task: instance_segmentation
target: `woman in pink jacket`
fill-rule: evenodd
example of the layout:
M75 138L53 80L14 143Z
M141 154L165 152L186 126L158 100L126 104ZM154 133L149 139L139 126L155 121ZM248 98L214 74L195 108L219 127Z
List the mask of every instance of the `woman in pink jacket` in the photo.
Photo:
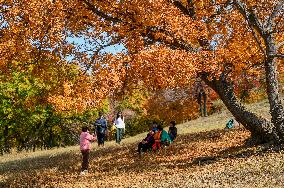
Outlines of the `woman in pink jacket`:
M88 172L89 160L89 155L91 147L91 143L93 140L94 142L96 138L95 135L91 135L88 130L88 127L84 126L83 128L82 126L82 131L80 137L80 149L83 157L82 164L81 175L83 175Z

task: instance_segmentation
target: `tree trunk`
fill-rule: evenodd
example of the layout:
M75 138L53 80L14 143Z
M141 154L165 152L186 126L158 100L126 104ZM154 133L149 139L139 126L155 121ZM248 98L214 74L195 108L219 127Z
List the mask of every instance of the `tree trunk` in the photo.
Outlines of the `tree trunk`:
M217 79L209 80L206 76L202 76L203 81L213 89L219 96L229 111L232 113L236 120L240 123L247 129L251 132L251 137L254 144L266 143L267 142L279 143L280 141L275 128L273 124L268 120L258 116L255 114L247 110L239 101L235 95L233 89L233 85L229 82L224 79L216 80Z
M272 37L270 35L265 38L267 40L265 40L267 47L267 53L268 57L266 59L265 64L266 82L267 94L270 106L270 113L272 118L271 120L274 125L275 125L276 129L278 132L278 134L283 141L284 137L284 112L279 93L279 85L278 81L277 72L276 60L273 56L276 52L275 44Z
M278 83L277 72L276 60L275 54L277 54L277 49L275 45L275 32L277 23L276 19L278 15L281 15L281 11L283 6L283 1L279 1L273 9L271 14L264 22L260 21L261 19L255 11L248 8L247 3L243 2L239 0L234 0L233 3L241 14L247 22L257 42L262 40L255 34L255 30L259 35L263 39L265 44L265 48L262 47L261 42L259 42L259 48L262 49L263 53L265 57L265 63L266 85L268 98L270 106L270 113L272 117L271 121L275 127L280 140L284 140L284 111L281 102L279 94L279 87Z
M4 128L3 136L4 138L4 152L6 153L10 153L10 149L11 149L9 142L9 136L8 138L9 134L9 130L8 125L5 125Z

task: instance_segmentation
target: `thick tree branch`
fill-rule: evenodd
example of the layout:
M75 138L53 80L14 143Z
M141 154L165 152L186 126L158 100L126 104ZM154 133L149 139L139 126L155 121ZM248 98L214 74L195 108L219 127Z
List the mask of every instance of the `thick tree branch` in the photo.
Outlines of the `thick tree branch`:
M192 0L187 0L187 6L183 5L183 3L181 1L177 0L169 0L169 2L173 4L177 8L186 16L188 16L192 18L192 19L196 19L194 4L193 4Z
M256 29L258 33L262 35L262 36L266 34L265 33L262 25L257 16L253 12L248 10L246 7L246 5L239 0L233 0L234 4L237 8L239 11L243 16L250 26L251 27Z
M173 0L173 3L182 13L191 17L192 16L187 8L179 1L175 0L174 2Z
M150 27L146 27L146 35L142 33L142 36L147 37L152 41L150 43L158 42L163 43L171 47L177 48L179 49L183 49L187 51L193 52L197 50L196 49L192 47L192 46L182 39L177 39L174 35L174 34L161 28L157 26L152 26ZM96 6L87 0L81 0L87 5L85 6L95 14L103 18L108 21L124 23L125 24L129 25L131 24L122 20L122 19L110 16L109 15L98 10ZM156 39L154 36L155 33L161 33L172 38L172 41L170 42L166 40L162 39ZM131 19L135 22L137 20ZM138 25L140 24L138 23L137 23ZM143 25L140 26L143 27Z
M280 11L282 8L284 4L284 0L281 0L275 7L273 11L268 20L267 24L267 28L270 32L271 30L273 25L273 21L276 16L280 13Z
M155 42L163 43L173 49L180 49L185 50L189 52L196 52L197 50L197 48L195 48L189 44L181 38L177 39L179 38L175 37L174 33L172 33L162 28L156 27L148 27L147 30L146 34L143 36L150 39L149 43L151 44ZM154 37L155 33L162 33L171 38L171 40L161 39L157 39Z
M260 49L264 55L265 56L266 56L266 52L261 43L261 42L256 33L254 30L254 28L250 27L252 33L255 40L260 48Z
M108 21L111 21L116 23L118 22L122 22L122 20L118 18L114 17L111 16L105 13L100 11L101 10L98 10L96 6L87 0L82 0L86 5L87 9L91 10L93 13L103 18Z
M284 58L284 54L275 54L271 56L274 56L272 57Z
M234 91L233 83L227 80L221 79L223 78L218 79L214 77L211 79L209 79L209 74L204 72L199 75L204 82L208 85L218 94L220 98L224 103L227 108L233 115L236 119L239 122L247 129L251 132L252 138L257 140L258 143L274 141L276 142L280 141L276 131L275 132L275 127L271 122L264 118L260 117L253 113L247 110L246 108L240 101L235 94Z
M188 6L188 11L190 12L190 16L194 19L196 19L196 14L193 2L193 0L187 0Z
M260 40L257 36L254 29L263 37L265 34L264 30L261 23L260 22L256 15L252 12L248 10L247 9L244 3L243 3L239 0L234 0L234 4L237 8L239 11L243 16L247 22L255 39L259 46L263 54L266 56L266 54L265 50L262 45Z

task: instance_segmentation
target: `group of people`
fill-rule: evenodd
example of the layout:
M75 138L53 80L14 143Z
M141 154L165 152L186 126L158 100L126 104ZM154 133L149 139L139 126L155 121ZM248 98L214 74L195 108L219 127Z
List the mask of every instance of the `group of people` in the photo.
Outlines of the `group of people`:
M98 146L104 146L104 143L109 131L108 130L107 120L104 117L102 112L99 112L99 117L95 120L94 127L94 133L96 134L98 143ZM120 144L123 137L123 135L125 131L125 125L124 118L121 112L118 112L116 116L115 120L113 124L116 130L116 143Z
M82 175L88 172L89 161L89 157L91 146L91 142L98 140L98 146L104 146L105 138L108 132L107 123L106 119L104 117L102 112L100 112L99 117L95 120L94 125L94 134L90 134L87 126L83 126L82 131L80 135L80 148L82 155L82 162L81 175ZM155 151L165 145L168 145L173 142L177 135L177 128L174 126L176 125L174 121L171 121L168 133L164 130L162 126L154 122L145 139L140 142L138 146L138 153L145 152L151 150ZM116 129L116 143L120 144L124 134L125 128L124 118L121 112L118 112L113 124Z
M175 139L177 135L177 130L175 121L171 121L170 123L168 132L164 130L162 126L154 122L149 131L147 135L138 145L138 153L140 154L143 152L151 151L155 151L161 148L161 147L170 145ZM105 120L102 112L100 112L99 117L95 120L94 127L94 133L92 136L89 132L86 126L82 128L82 132L80 136L80 147L83 158L82 167L82 173L86 172L88 168L89 155L90 149L90 142L97 140L98 142L98 146L104 146L105 139L108 131L106 118ZM121 112L118 112L114 121L113 125L116 129L116 143L120 144L124 134L125 130L125 125L124 118ZM226 125L226 129L230 129L238 125L238 121L231 119Z
M87 126L82 127L82 131L80 135L80 148L82 155L83 158L82 163L81 174L85 174L88 170L90 148L92 142L96 140L98 141L98 146L104 146L105 139L108 132L107 121L104 117L102 112L99 112L99 117L95 120L94 125L94 134L90 134ZM120 144L121 140L122 140L125 128L124 117L123 117L121 112L118 112L114 122L113 124L116 128L116 143Z
M152 151L150 150L155 151L161 148L161 147L170 145L173 142L177 135L177 130L175 121L171 121L170 123L169 130L168 132L165 131L161 125L157 125L156 123L153 123L153 127L151 128L150 128L149 132L145 138L138 144L138 153L140 154L143 152Z

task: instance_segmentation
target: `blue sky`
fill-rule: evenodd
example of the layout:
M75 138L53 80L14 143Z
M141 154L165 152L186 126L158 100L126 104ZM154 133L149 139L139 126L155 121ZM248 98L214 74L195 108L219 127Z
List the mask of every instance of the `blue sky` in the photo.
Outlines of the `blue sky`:
M102 40L96 39L92 39L85 37L83 35L79 37L73 37L75 36L69 37L68 36L67 41L80 49L77 50L82 51L88 51L88 54L91 55L99 46L100 45L107 44L108 41L100 41ZM101 54L106 53L116 54L122 52L126 53L127 49L121 44L116 44L103 48L100 52ZM105 39L107 40L107 38Z

